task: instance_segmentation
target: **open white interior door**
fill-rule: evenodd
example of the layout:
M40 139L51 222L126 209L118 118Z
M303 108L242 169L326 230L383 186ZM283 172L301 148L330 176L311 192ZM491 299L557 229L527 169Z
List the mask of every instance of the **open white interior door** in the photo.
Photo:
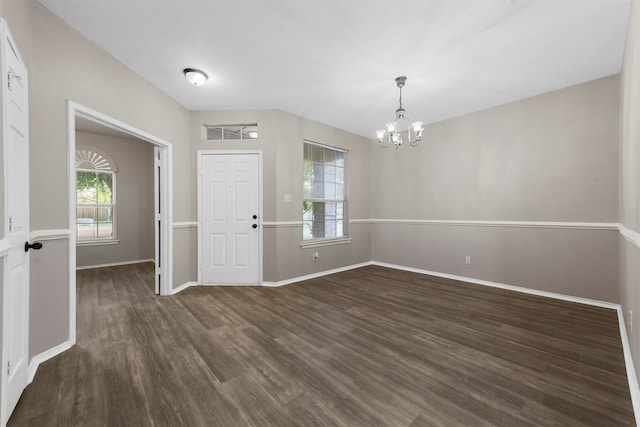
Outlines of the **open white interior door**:
M154 219L155 241L155 292L158 296L161 294L163 259L162 247L163 213L163 206L162 201L163 193L163 189L166 188L164 181L165 177L163 169L165 160L164 150L156 146L154 149L154 174L155 210Z
M29 152L28 123L28 81L27 70L8 30L6 23L3 19L0 23L2 38L2 89L4 168L4 197L5 221L4 228L5 236L11 246L5 262L3 294L2 401L2 426L7 421L28 381L29 259L29 255L25 248L29 238Z

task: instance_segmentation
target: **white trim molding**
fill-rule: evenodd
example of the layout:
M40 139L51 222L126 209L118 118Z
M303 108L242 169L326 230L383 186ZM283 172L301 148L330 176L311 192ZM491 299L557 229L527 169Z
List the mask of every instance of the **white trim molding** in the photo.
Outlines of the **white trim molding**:
M82 266L77 266L76 269L77 271L90 269L101 268L120 266L137 264L150 262L155 263L155 259L143 259L141 260L136 260L119 262L94 265Z
M363 263L355 264L324 271L296 277L276 282L263 282L263 286L268 287L278 287L302 281L320 277L353 269L368 266L372 264L372 262L365 262Z
M8 239L0 239L0 257L5 257L12 247L13 246L9 243Z
M71 341L66 341L33 357L30 362L28 368L28 383L32 382L35 376L40 365L46 361L54 357L71 348L72 346Z
M640 233L637 232L628 228L623 224L621 223L622 224L618 224L618 227L619 231L624 238L631 243L637 247L640 248Z
M182 222L174 222L173 224L173 228L176 229L193 228L197 228L197 221L186 221Z
M45 230L35 230L31 231L29 239L32 241L44 241L57 240L68 239L72 232L68 229L47 229Z
M619 223L585 222L559 222L537 221L502 221L468 220L430 220L408 219L353 219L348 222L352 224L391 224L414 225L435 225L458 226L506 227L517 228L578 229L601 230L618 230Z
M76 240L76 247L91 246L99 246L116 245L120 243L120 239L105 239L101 240Z
M265 221L261 223L264 228L281 228L298 227L302 227L303 225L303 221Z
M194 281L192 281L183 284L173 289L172 290L171 295L174 295L188 288L188 287L197 286L198 286L198 283Z
M312 239L304 241L300 244L301 249L327 246L338 245L343 244L347 244L352 242L351 238L347 236L343 237L335 238L315 239Z
M639 386L633 360L627 333L625 321L622 309L620 305L616 308L617 312L619 325L619 330L622 343L626 370L630 392L634 414L637 426L640 426L640 386Z
M489 281L468 277L416 268L382 262L374 261L370 264L384 267L423 274L475 284L497 288L519 292L534 295L552 298L565 301L574 302L605 308L615 309L620 305L609 302L562 294L518 286Z

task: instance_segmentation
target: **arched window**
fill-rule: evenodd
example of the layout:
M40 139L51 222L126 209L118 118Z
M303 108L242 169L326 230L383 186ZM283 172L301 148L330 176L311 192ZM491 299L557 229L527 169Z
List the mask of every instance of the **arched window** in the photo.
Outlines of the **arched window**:
M91 148L77 147L76 153L76 234L78 243L97 242L103 242L115 239L116 177L117 167L111 158L98 150Z

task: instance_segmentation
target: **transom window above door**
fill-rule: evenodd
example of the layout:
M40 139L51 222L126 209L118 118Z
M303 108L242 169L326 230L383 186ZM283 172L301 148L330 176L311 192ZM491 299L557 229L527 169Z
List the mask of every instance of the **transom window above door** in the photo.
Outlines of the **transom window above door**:
M116 175L117 169L115 163L105 154L95 149L79 147L76 151L76 236L78 244L93 244L116 243L115 222L116 192Z

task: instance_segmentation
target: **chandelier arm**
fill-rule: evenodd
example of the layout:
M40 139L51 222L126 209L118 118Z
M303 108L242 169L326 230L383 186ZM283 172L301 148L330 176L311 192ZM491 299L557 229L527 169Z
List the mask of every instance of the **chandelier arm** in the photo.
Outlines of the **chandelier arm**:
M379 145L383 148L387 148L390 146L391 142L390 137L386 138L383 138L378 139L378 141ZM385 139L388 141L385 144Z

